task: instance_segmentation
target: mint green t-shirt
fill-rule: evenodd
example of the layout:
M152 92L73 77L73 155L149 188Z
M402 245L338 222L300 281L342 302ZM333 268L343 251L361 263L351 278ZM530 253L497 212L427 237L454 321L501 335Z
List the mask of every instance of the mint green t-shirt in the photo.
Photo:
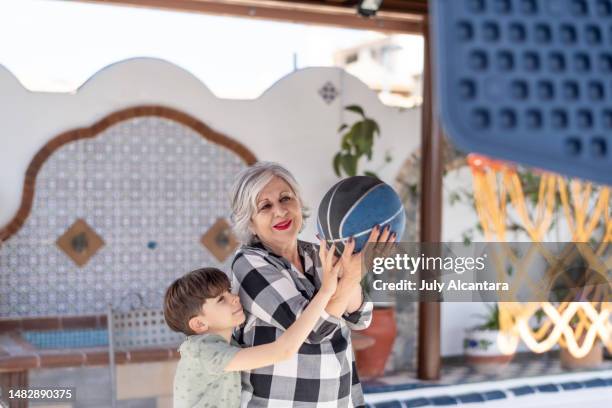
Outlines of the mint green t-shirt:
M240 406L241 388L240 371L225 372L224 368L240 349L235 343L229 344L222 336L215 334L190 335L179 347L181 357L178 363L174 381L174 408L190 408L194 407L203 408L231 408Z

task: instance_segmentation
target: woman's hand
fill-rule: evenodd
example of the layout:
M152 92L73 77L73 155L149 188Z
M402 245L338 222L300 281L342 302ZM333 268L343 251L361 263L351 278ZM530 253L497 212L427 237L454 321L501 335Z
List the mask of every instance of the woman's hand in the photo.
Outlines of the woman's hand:
M351 237L345 246L345 249L340 260L343 272L342 279L346 279L352 282L359 284L362 278L361 268L363 261L363 248L360 252L353 254L355 246L355 240ZM388 225L381 231L380 226L376 225L372 230L367 242L374 245L373 251L384 253L390 250L397 237L397 233L391 233L390 228Z
M320 244L319 257L321 261L323 272L322 281L320 291L331 294L333 294L336 290L338 282L338 277L341 266L341 264L334 255L335 253L335 244L328 250L326 246L326 242L320 238Z

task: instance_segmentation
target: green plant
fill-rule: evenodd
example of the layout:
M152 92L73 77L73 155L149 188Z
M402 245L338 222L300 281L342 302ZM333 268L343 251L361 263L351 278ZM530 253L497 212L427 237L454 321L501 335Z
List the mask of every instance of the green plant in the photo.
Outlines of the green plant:
M499 307L497 303L493 305L487 304L487 314L475 314L474 316L480 317L484 322L474 327L475 330L500 330L499 313Z
M346 176L354 176L359 174L359 162L364 157L371 162L373 154L374 141L376 136L380 137L380 129L378 123L373 119L366 116L363 108L357 105L348 105L345 109L361 116L361 119L350 125L343 123L338 130L339 133L344 131L341 136L340 150L335 155L333 159L333 166L335 174L339 177ZM375 171L365 170L362 175L378 177ZM385 164L390 162L392 158L389 152L385 152Z

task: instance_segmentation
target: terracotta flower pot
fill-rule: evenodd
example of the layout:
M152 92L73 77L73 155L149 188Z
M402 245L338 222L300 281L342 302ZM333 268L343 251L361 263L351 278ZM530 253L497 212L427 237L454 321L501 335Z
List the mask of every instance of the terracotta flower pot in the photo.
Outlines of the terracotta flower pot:
M560 355L561 365L563 368L570 369L576 369L595 368L602 364L603 360L603 344L599 341L595 341L591 350L582 358L576 358L565 348L561 347Z
M395 309L392 307L374 308L371 325L366 329L358 332L375 340L372 346L366 348L355 352L357 369L360 377L365 378L382 376L394 343L397 331L395 316Z

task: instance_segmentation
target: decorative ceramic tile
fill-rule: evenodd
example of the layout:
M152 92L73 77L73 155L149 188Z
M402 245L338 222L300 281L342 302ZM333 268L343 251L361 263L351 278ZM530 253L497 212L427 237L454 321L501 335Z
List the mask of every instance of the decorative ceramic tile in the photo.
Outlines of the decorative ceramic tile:
M226 220L219 218L201 238L201 242L216 258L220 262L224 262L234 251L238 246L238 242L233 233L230 225Z
M103 239L82 219L77 219L68 229L56 242L57 246L80 267L86 264L90 259L104 244ZM30 265L35 266L37 262L36 258L31 256L29 261Z
M335 99L338 95L339 93L334 84L329 81L328 80L319 90L319 94L327 104L331 104Z

